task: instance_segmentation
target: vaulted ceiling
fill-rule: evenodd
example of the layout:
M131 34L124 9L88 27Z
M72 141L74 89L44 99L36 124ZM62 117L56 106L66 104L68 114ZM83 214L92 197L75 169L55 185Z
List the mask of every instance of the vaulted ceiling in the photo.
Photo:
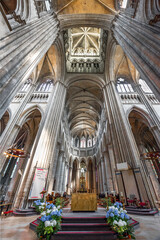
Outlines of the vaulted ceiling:
M94 82L86 79L76 81L70 85L67 94L66 106L68 114L68 120L71 133L72 137L80 136L96 136L96 134L98 127L100 117L103 104L103 98L101 90Z
M56 6L59 14L85 14L89 13L94 14L114 14L115 12L115 0L69 0L57 0L57 6Z
M88 56L99 55L100 53L100 45L101 29L88 27L81 27L79 28L75 28L71 29L71 55L76 56L81 56L85 57Z

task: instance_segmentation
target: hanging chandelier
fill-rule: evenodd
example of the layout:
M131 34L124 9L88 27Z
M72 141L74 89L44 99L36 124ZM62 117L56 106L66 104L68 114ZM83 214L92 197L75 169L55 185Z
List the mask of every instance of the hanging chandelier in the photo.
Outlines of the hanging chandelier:
M143 156L146 158L144 159L149 159L147 160L152 159L159 159L160 157L160 151L155 151L151 152L148 152L143 154Z
M6 157L10 157L9 156L17 158L25 158L26 156L25 151L23 149L9 148L10 149L6 149L8 150L4 152L4 155L6 155Z

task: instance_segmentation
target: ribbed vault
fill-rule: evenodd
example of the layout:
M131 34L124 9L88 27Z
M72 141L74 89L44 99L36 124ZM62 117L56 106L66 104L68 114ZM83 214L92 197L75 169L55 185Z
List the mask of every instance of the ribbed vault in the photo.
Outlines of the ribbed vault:
M75 82L70 85L68 90L67 95L66 105L68 113L68 120L71 133L72 137L80 136L78 137L86 136L84 137L91 136L95 136L98 128L98 125L102 107L103 105L103 100L102 91L98 85L93 81L89 80L80 80Z

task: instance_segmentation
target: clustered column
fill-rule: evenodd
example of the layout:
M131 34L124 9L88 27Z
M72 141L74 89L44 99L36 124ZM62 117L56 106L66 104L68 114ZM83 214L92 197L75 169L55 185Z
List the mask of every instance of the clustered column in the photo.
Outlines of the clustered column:
M151 26L143 22L143 23L139 22L128 16L124 14L117 15L113 24L113 34L118 43L123 49L126 54L130 59L133 63L141 75L142 78L146 81L160 101L160 83L159 78L160 74L160 70L159 53L160 49L159 42L160 42L159 29ZM143 10L144 12L144 7Z
M44 120L44 123L42 131L35 151L33 158L30 174L29 174L27 182L26 183L25 173L24 175L20 191L25 191L25 196L27 195L28 197L28 192L29 192L32 180L33 170L35 166L42 168L48 169L48 174L47 179L46 190L48 190L48 187L49 183L53 177L53 169L54 159L53 157L55 153L59 130L62 114L64 107L65 100L66 94L66 88L63 83L59 82L57 82L55 87L55 91L54 91L50 101L48 104L48 108L46 111L46 116ZM25 189L24 187L25 184Z
M126 118L124 110L118 94L115 87L114 81L109 81L106 85L103 90L107 113L108 117L109 125L111 132L113 142L113 146L116 158L116 163L121 163L125 162L129 164L129 166L133 169L138 167L140 168L142 172L142 176L145 183L145 176L143 173L143 169L141 168L139 152L130 129L129 124ZM153 207L155 204L152 198L151 193L149 190L148 193L149 199Z

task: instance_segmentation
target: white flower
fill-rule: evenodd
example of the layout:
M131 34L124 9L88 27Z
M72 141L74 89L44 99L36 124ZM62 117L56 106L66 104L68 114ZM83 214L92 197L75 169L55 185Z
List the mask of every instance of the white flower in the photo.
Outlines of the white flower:
M49 221L45 221L45 227L51 226L51 222Z
M51 222L51 226L54 226L52 227L56 226L57 223L56 220L52 220Z
M44 210L41 214L41 216L45 215L46 213Z
M124 226L123 222L120 222L119 220L118 225L119 226L121 227Z
M43 206L39 206L39 209L43 209L44 207Z
M123 212L124 211L123 208L120 208L120 212Z
M127 213L127 211L125 210L122 212Z
M126 222L121 220L121 218L117 224L119 224L117 225L121 227L126 225Z
M119 223L115 220L114 219L113 225L114 225Z
M53 206L52 211L56 211L57 209L58 208L54 207Z
M53 210L49 209L46 209L48 210L45 212L49 213Z
M61 206L59 206L61 205L57 206L57 209L60 209Z
M41 203L41 205L45 205L45 203Z

